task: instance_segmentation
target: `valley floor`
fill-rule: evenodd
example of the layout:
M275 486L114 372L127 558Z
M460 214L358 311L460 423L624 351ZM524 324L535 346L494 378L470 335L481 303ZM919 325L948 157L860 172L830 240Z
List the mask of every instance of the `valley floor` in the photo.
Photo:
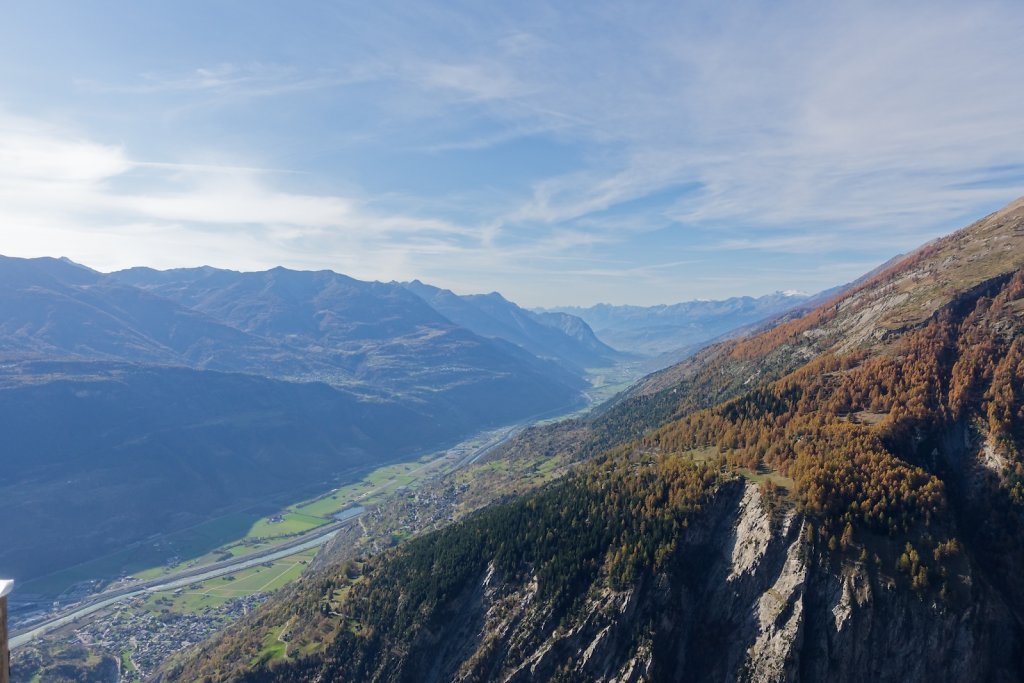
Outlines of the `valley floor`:
M56 613L14 627L13 681L35 681L53 665L70 666L86 671L106 658L117 664L118 681L140 681L170 655L217 632L305 572L318 553L329 556L377 553L424 531L441 527L491 501L536 487L566 472L569 462L556 456L522 460L490 457L506 442L534 421L484 431L442 452L429 453L415 460L392 463L366 473L361 479L311 498L301 499L259 519L242 535L208 552L184 558L173 549L190 547L194 540L182 534L152 542L170 555L163 565L142 569ZM607 400L631 380L635 371L628 368L594 373L591 402ZM117 557L76 569L85 577L122 558ZM280 642L267 645L268 658L285 654ZM205 525L191 531L200 537L209 531ZM230 520L214 520L209 525L228 525ZM567 417L537 416L544 422ZM333 541L323 553L320 546Z

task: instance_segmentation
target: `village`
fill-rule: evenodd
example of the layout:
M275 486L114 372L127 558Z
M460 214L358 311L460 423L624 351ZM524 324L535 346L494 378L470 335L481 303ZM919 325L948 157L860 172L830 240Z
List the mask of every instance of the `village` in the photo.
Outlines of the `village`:
M152 604L164 606L155 612L143 597L137 598L120 606L110 618L93 620L75 631L75 636L87 649L103 651L120 657L120 683L127 683L142 680L173 654L202 641L229 623L247 614L269 597L265 592L230 600L219 607L206 609L200 613L183 613L170 610L170 599L160 597Z

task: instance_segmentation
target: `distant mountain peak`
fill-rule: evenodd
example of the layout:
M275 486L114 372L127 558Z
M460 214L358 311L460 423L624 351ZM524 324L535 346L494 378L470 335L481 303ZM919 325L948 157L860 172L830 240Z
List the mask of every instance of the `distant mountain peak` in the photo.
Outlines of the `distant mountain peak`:
M570 320L550 317L551 313L527 311L495 291L485 294L461 295L414 280L403 284L404 288L422 299L435 310L453 322L482 336L507 340L538 356L556 359L571 369L578 370L585 367L608 367L621 357L618 351L600 341L582 319L569 315Z
M860 280L807 313L740 341L720 343L643 384L664 380L654 393L627 392L604 412L572 425L574 445L566 446L566 424L535 431L508 450L507 459L548 451L599 455L561 480L368 559L340 563L212 645L194 651L177 680L202 680L235 669L229 680L708 680L850 680L1007 681L1024 679L1021 656L1024 554L1021 544L1024 353L1024 205L1024 200ZM314 642L310 656L267 663L260 650L284 628L295 642ZM321 620L293 626L297 609L321 603ZM710 302L729 311L735 302Z
M74 261L68 257L63 256L56 259L64 263L71 265L88 270L92 271L92 269L80 263Z
M696 299L677 303L648 306L599 304L587 308L565 307L538 310L542 312L560 312L575 315L583 319L603 342L622 351L652 356L670 355L672 363L680 355L738 329L773 318L792 309L810 298L806 293L788 289L759 297L739 296L717 300Z

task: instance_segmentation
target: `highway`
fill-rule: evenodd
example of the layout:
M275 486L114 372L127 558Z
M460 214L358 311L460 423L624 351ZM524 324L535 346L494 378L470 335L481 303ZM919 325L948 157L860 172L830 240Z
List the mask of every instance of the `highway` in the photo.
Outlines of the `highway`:
M172 590L210 579L226 575L267 562L283 558L323 544L335 536L341 528L358 520L367 511L363 510L342 520L319 527L286 542L248 555L188 569L158 578L137 582L130 585L97 594L22 631L13 633L10 639L10 649L15 649L51 631L124 600L147 593ZM528 422L501 430L491 439L472 451L443 473L448 474L476 461L520 432ZM389 486L388 481L359 496L365 498ZM427 467L432 463L424 463L415 473Z
M481 458L510 440L515 436L522 432L525 426L521 425L510 429L503 434L498 436L493 440L485 444L472 453L465 459L459 462L454 469L458 469L469 464L473 464Z
M357 515L345 520L317 528L284 544L245 556L183 571L156 579L140 582L121 588L101 593L24 631L14 633L10 639L10 648L14 649L50 631L124 600L147 593L172 590L276 560L322 545L335 536L341 527L357 520Z

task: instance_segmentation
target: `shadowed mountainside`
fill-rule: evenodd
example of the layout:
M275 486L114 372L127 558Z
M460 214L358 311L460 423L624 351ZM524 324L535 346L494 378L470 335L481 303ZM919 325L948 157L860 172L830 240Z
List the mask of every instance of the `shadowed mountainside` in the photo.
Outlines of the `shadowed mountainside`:
M1024 505L1024 200L921 249L823 306L755 336L721 344L640 384L636 390L577 433L576 454L599 453L560 482L374 557L307 576L236 629L166 667L163 680L315 681L423 681L860 680L1013 681L1024 675L1024 548L1020 545ZM294 656L259 657L266 634L287 626ZM537 448L544 429L525 437ZM513 442L501 457L516 458Z
M508 340L485 338L455 324L400 286L362 282L326 271L313 273L276 269L256 274L202 268L160 272L142 268L105 275L62 259L0 259L0 418L5 439L5 474L0 497L0 572L23 582L102 555L158 533L167 533L246 508L254 516L277 499L322 490L354 470L444 445L483 428L581 405L584 379L556 362L535 356Z
M417 280L402 285L425 301L433 308L457 324L485 337L496 337L508 340L541 357L552 357L572 368L607 367L626 356L601 342L583 320L575 316L557 313L534 313L518 306L496 293L459 296L450 291L427 285Z

